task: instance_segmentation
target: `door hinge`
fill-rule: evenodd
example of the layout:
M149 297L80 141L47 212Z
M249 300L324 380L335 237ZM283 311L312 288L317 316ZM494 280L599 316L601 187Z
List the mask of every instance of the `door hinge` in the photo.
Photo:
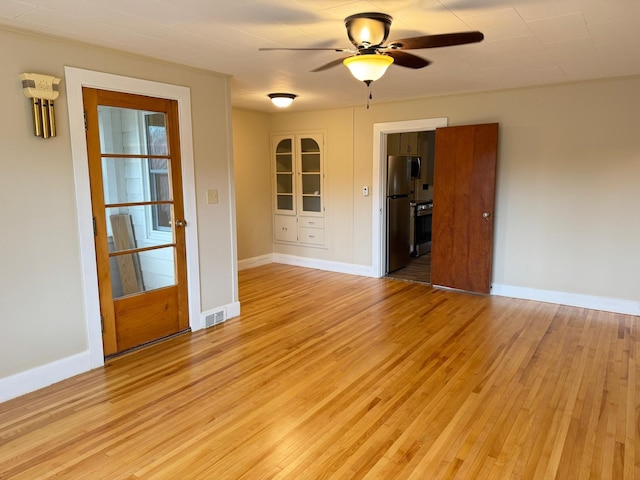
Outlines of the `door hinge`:
M100 315L101 327L101 333L104 333L104 318L102 314Z
M93 229L94 237L97 236L96 218L97 217L93 217L92 219Z
M83 111L84 119L84 123L85 131L89 130L88 129L87 114L86 110Z

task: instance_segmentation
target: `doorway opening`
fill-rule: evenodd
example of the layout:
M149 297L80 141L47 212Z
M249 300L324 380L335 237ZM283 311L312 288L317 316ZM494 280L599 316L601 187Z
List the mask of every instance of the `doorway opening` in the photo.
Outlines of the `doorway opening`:
M417 134L422 131L424 136L438 128L447 126L448 122L447 117L437 118L374 124L374 158L373 162L374 198L374 216L372 224L373 254L372 263L374 271L378 277L387 277L426 283L430 283L430 273L429 268L431 257L429 246L422 236L420 245L415 243L415 230L413 232L414 242L413 248L410 241L407 247L407 266L393 271L388 271L387 264L387 258L390 242L387 236L387 224L391 221L387 200L387 190L388 178L387 167L390 148L395 149L396 134ZM427 196L434 194L432 185L423 191L424 180L421 176L412 180L410 188L413 199L409 204L406 215L410 220L412 214L411 207L416 210L420 201L421 207L428 208ZM420 228L427 228L427 219L418 219ZM416 186L420 189L416 195ZM415 229L416 224L414 219L413 225ZM407 236L412 236L410 231Z
M421 283L430 283L432 216L433 209L434 179L435 130L396 133L387 135L386 193L386 237L387 241L385 277Z

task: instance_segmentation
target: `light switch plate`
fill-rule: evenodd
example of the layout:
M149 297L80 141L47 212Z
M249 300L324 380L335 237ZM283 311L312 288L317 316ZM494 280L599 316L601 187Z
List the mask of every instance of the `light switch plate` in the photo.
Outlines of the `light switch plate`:
M369 194L369 187L367 186L363 186L362 188L362 192L363 196L368 196Z
M207 203L210 204L217 204L218 202L218 193L217 189L209 189L211 190L207 190Z

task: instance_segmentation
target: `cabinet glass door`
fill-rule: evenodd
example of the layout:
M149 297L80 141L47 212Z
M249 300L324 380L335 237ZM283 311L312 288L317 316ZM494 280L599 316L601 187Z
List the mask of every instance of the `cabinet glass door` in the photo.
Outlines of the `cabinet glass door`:
M276 210L278 211L294 213L294 184L293 180L294 176L293 169L294 165L293 158L293 143L291 138L286 138L279 141L276 147L275 157L276 169Z
M301 185L302 201L301 210L305 213L322 213L322 182L321 159L321 153L320 146L314 138L304 137L300 141L300 167Z

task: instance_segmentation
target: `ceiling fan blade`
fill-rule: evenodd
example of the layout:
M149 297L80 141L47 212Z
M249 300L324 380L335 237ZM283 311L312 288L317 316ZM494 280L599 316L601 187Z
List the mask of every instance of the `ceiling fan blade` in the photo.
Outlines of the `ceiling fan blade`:
M337 59L330 62L314 69L310 71L312 72L316 72L323 71L338 65L342 63L345 58L350 58L348 57L343 57L338 59Z
M398 50L390 50L385 52L386 55L391 56L394 60L394 64L400 66L415 69L419 69L428 66L431 62L418 56L405 52Z
M393 50L421 49L430 48L434 48L467 44L481 42L484 38L483 33L478 31L468 31L455 33L430 35L407 38L393 41L381 48Z
M353 50L346 48L297 48L277 47L272 48L258 48L259 51L325 51L346 52L354 52Z

